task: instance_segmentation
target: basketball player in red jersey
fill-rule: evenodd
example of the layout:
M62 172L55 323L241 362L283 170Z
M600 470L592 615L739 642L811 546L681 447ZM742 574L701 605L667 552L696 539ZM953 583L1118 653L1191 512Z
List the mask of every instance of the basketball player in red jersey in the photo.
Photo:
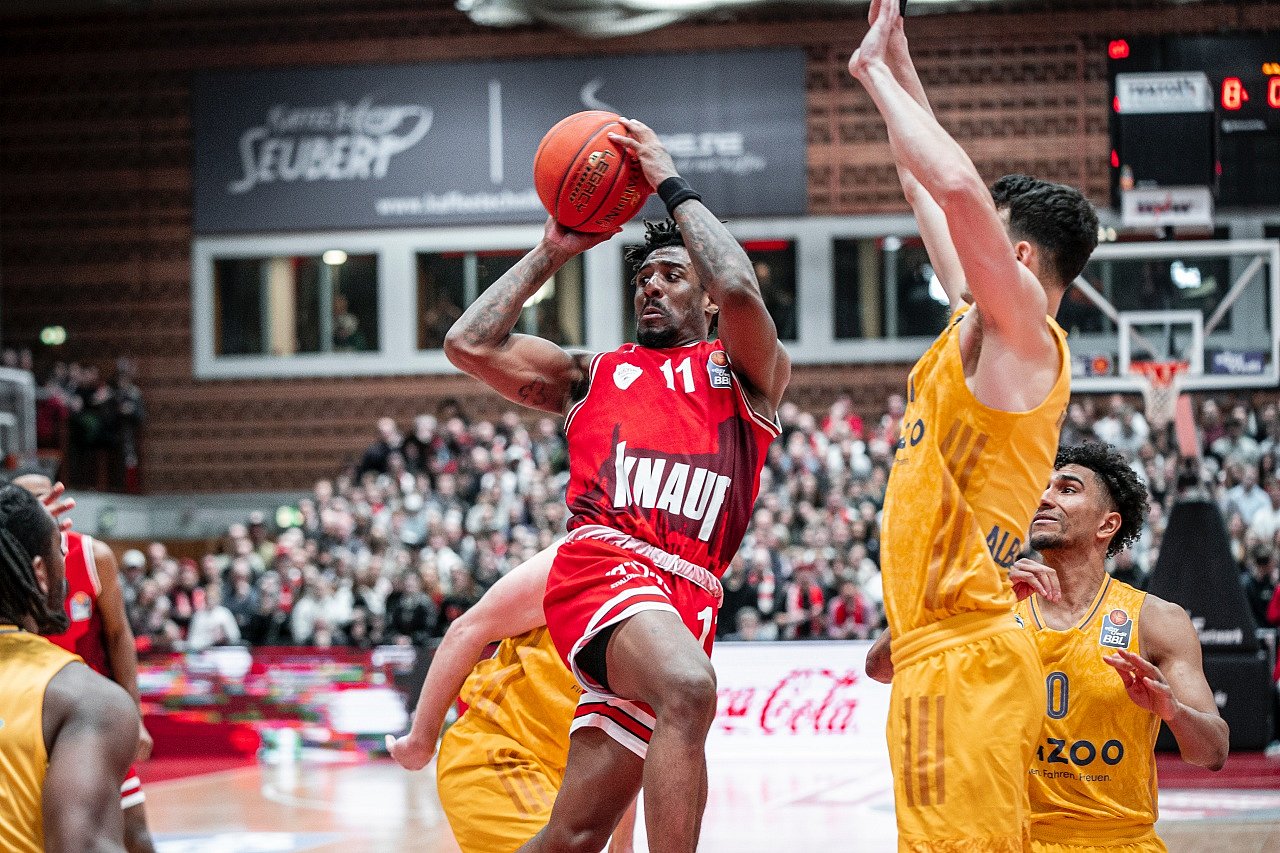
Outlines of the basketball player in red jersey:
M565 778L546 828L520 850L595 853L604 847L614 827L644 782L649 848L657 853L685 853L696 848L707 789L704 745L716 708L716 679L708 658L722 594L718 580L738 547L749 520L768 444L779 434L776 410L790 375L790 360L780 345L746 252L682 179L653 131L638 121L626 121L630 137L610 136L637 160L674 219L646 226L646 243L632 260L638 344L597 355L569 354L544 339L512 333L525 302L568 260L612 235L576 233L549 219L541 243L473 303L449 332L444 346L452 362L517 403L568 415L570 533L551 567L543 608L554 645L585 691L574 718ZM713 320L719 320L719 341L706 341Z
M52 642L80 656L92 669L123 687L138 705L136 646L126 613L116 560L111 548L89 536L72 531L63 533L65 541L66 589L65 609L70 621L70 629L60 634L47 636ZM130 767L121 787L121 805L124 815L124 837L128 853L156 853L147 825L144 806L145 796L135 767ZM14 477L12 483L43 499L53 491L54 484L44 474L26 472ZM135 761L146 761L154 742L141 721Z

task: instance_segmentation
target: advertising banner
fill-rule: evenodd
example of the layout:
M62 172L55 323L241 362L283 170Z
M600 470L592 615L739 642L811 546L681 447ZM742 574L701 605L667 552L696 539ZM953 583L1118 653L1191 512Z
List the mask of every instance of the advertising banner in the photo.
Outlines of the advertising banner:
M548 129L563 117L584 109L605 109L642 120L660 134L681 171L717 214L728 216L803 215L808 204L803 50L788 49L674 55L202 73L193 81L194 227L197 233L323 230L541 221L546 215L533 189L532 166L537 145ZM657 216L662 208L654 199L645 214Z
M888 761L885 730L891 688L871 680L865 673L865 661L871 642L844 642L766 643L717 643L712 656L717 675L719 700L716 719L708 741L708 759L726 758L881 759Z

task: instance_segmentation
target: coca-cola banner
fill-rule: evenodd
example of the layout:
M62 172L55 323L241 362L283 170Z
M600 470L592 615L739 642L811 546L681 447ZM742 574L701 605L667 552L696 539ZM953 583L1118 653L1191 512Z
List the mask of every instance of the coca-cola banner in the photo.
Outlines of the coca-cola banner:
M599 57L512 62L481 62L203 73L193 81L194 227L200 233L395 227L422 225L540 221L546 215L533 189L532 164L538 141L557 120L583 109L605 109L642 120L659 132L681 171L720 215L803 215L807 200L803 50L786 49L654 56ZM654 201L646 212L655 214L662 208Z
M713 661L717 675L719 700L716 720L707 746L709 759L764 756L843 759L888 759L885 734L890 688L869 679L865 672L866 655L871 643L847 641L803 643L720 643L714 648Z

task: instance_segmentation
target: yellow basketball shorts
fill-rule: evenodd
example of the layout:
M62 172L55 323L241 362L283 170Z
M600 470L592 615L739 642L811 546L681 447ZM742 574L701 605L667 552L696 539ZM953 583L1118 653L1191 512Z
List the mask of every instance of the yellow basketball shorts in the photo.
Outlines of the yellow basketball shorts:
M1075 845L1044 841L1032 840L1031 847L1032 853L1168 853L1167 847L1159 838L1153 838L1142 842L1096 845Z
M539 832L546 824L563 777L563 768L548 767L535 753L508 737L469 725L465 717L448 730L441 745L437 763L437 787L442 806L462 853L511 853Z
M895 669L887 734L893 774L900 851L1000 851L1029 850L1030 810L1026 777L1044 717L1043 673L1033 639L1015 622L1013 614L964 614L894 638L892 651Z

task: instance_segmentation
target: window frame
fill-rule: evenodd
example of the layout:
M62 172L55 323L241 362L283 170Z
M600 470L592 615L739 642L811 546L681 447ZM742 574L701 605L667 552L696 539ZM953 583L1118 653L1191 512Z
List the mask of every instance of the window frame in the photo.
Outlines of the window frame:
M192 323L193 371L196 379L245 379L307 377L456 374L442 350L418 350L417 261L418 253L490 251L534 247L543 235L543 224L526 224L322 233L200 237L192 242ZM215 355L213 259L320 254L335 247L353 254L373 254L378 258L379 350L365 353L308 353L282 357L255 355ZM794 364L911 363L927 349L933 337L836 339L834 325L834 244L837 239L854 240L915 237L919 233L910 214L861 216L782 217L734 220L727 225L739 240L787 240L795 243L798 341L786 344ZM586 351L610 351L623 343L624 300L631 297L622 272L622 246L643 240L643 224L635 220L625 225L622 234L588 251L583 258ZM1104 222L1115 222L1114 214L1101 210Z

